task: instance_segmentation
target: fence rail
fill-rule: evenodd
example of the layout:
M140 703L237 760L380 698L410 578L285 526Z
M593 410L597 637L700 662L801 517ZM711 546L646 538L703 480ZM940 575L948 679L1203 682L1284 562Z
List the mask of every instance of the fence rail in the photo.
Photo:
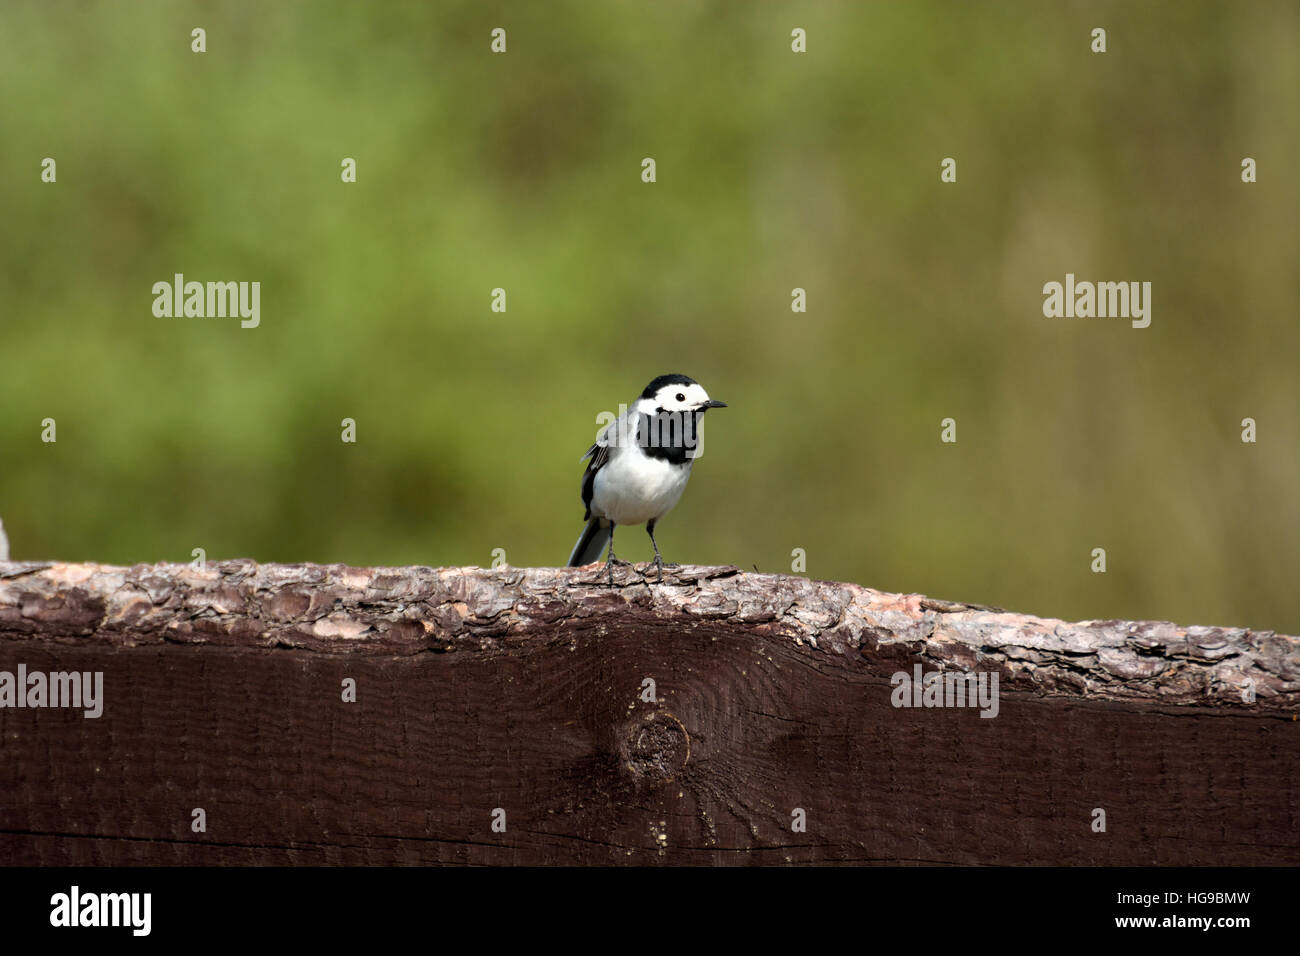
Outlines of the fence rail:
M711 567L666 568L664 580L621 566L610 588L601 569L361 568L231 561L199 567L0 563L0 861L13 864L762 864L791 863L1292 865L1300 861L1297 724L1300 707L1300 639L1272 632L1125 621L1071 623L848 585Z

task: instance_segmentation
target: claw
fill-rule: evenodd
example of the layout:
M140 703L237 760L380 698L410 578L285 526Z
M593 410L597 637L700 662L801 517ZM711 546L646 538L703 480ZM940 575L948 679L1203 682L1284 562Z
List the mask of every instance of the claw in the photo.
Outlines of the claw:
M616 565L621 565L626 566L630 563L619 559L617 559L611 552L607 558L606 564L609 586L613 588L614 584L613 570Z

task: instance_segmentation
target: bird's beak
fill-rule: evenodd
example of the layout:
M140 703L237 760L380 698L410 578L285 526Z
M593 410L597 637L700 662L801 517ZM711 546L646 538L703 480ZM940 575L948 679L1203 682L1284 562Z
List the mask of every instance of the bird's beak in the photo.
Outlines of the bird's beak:
M727 403L720 401L711 399L704 403L704 408L716 408L727 407Z

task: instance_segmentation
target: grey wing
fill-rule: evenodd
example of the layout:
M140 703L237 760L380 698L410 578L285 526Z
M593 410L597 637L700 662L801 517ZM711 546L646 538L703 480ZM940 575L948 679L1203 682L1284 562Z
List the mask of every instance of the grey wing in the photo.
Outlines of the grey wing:
M590 458L592 459L588 466L588 470L598 470L608 461L609 453L608 445L603 445L598 442L590 447L581 457L578 461L584 461Z
M585 510L584 520L589 520L591 516L590 508L594 489L595 474L610 461L612 446L616 452L621 438L626 435L630 412L604 428L597 440L579 460L589 460L582 481L581 492Z
M582 479L581 494L584 505L584 520L589 520L591 516L591 503L594 492L594 481L596 473L606 464L609 458L609 447L598 443L593 445L583 457L583 459L590 458Z

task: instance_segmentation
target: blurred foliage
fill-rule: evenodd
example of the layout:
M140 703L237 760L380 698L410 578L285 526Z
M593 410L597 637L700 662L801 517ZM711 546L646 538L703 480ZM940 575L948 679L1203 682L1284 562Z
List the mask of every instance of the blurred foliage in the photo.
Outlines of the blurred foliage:
M1300 297L1296 160L1300 152L1300 11L1296 3L712 3L6 3L0 8L0 200L5 222L0 290L0 509L18 558L145 562L229 557L364 564L488 564L496 547L516 566L562 563L580 530L579 456L595 435L597 412L614 409L662 371L690 373L732 407L712 414L691 489L658 534L668 560L790 570L792 548L807 549L809 575L1071 618L1155 618L1300 631L1297 585ZM1044 319L1041 286L1070 272L1082 279L1152 281L1153 325L1143 331L1116 319ZM260 280L263 323L153 317L151 285L179 271L194 280ZM650 546L640 530L623 535L620 556L645 560ZM958 183L939 183L940 159L958 159ZM1241 157L1259 161L1259 183L1240 182ZM958 444L939 443L940 420L957 419ZM357 158L359 182L340 183L342 157ZM508 53L491 55L489 32L507 28ZM44 156L58 160L58 184L39 182ZM1092 27L1108 29L1107 53L1089 52ZM808 314L790 312L792 288L808 289ZM1092 548L1107 549L1108 574L1089 572ZM808 54L790 52L793 26L808 30ZM1245 416L1258 420L1259 444L1239 441ZM639 181L644 156L657 159L658 183ZM508 312L490 312L490 290L507 289ZM339 441L343 418L358 420L357 444ZM207 53L189 51L193 27L207 29ZM39 441L45 417L58 420L57 444Z

